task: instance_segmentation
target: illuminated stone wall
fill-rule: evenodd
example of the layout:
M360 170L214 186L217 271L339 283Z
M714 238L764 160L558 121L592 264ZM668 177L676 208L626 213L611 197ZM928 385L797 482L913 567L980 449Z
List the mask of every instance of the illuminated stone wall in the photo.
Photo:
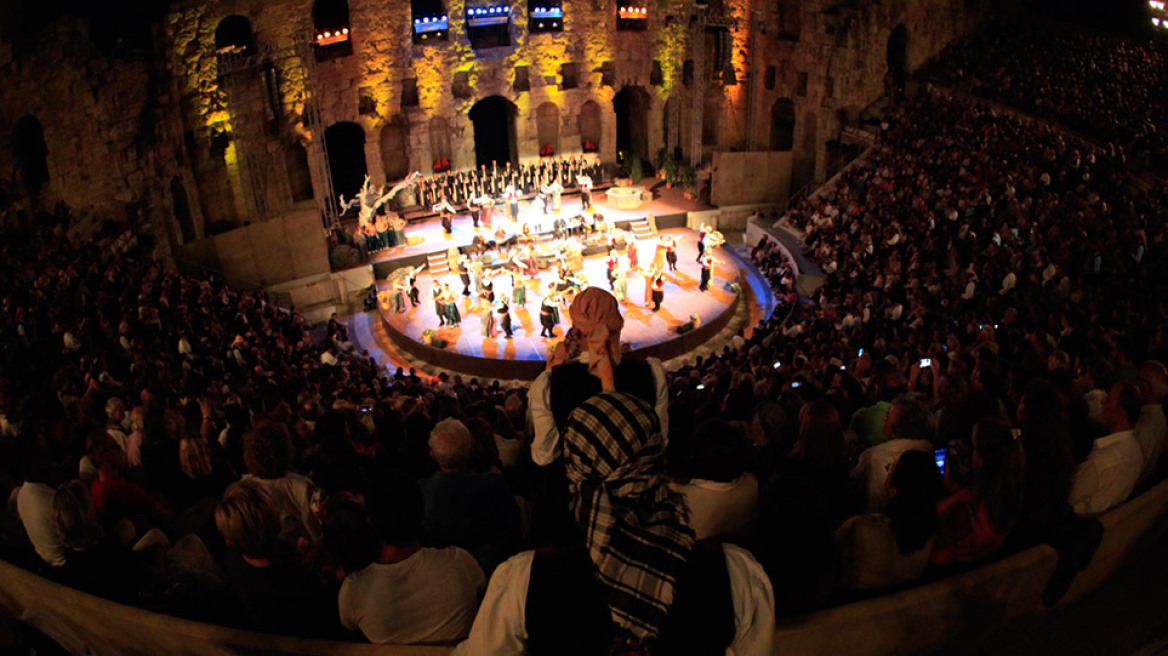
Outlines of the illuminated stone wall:
M520 160L538 158L537 107L552 102L559 112L557 155L580 152L579 115L583 103L594 100L601 109L600 157L607 163L616 161L616 120L612 99L623 87L641 88L648 96L646 152L652 158L668 141L665 103L672 98L679 110L677 144L688 151L691 145L692 87L683 83L684 62L692 57L689 1L649 2L647 32L617 32L614 0L564 0L565 28L561 33L528 35L526 2L511 7L511 47L474 51L465 34L466 0L449 0L450 39L442 44L413 45L409 4L401 0L349 0L352 54L316 64L316 88L310 89L293 46L313 33L311 0L179 0L156 29L159 56L153 61L129 61L98 57L86 49L83 25L57 25L34 54L14 60L0 47L0 134L7 136L21 115L31 113L44 123L52 176L44 199L125 214L127 206L162 221L159 233L184 242L184 232L201 237L210 225L240 225L254 218L250 189L262 181L264 210L269 218L321 204L324 173L315 163L320 141L303 123L305 102L311 95L321 110L323 127L350 121L364 129L366 164L376 183L401 162L383 162L382 133L389 125L405 126L408 169L429 172L434 161L432 126L444 120L453 168L474 166L474 128L468 114L475 102L496 94L516 106L516 145ZM955 3L942 0L853 0L838 4L820 0L725 0L724 11L739 20L730 33L734 77L725 85L717 74L706 91L703 152L770 148L772 108L780 98L790 98L795 106L794 165L797 179L823 179L827 141L838 137L844 117L854 117L883 93L888 37L896 25L906 26L910 70L972 27L980 17L979 0ZM230 100L215 48L215 27L232 14L247 18L260 51L270 53L271 78L257 68ZM185 231L174 221L172 187L177 182L188 194L191 219ZM561 65L576 63L579 88L562 89ZM416 79L418 106L402 107L403 83ZM528 66L530 91L513 89L516 66ZM466 74L470 96L457 99L452 89L459 74ZM11 152L0 153L0 174L11 175ZM603 84L602 70L611 70L611 84ZM772 89L763 81L774 67ZM650 79L656 61L661 79ZM715 57L707 43L706 64Z

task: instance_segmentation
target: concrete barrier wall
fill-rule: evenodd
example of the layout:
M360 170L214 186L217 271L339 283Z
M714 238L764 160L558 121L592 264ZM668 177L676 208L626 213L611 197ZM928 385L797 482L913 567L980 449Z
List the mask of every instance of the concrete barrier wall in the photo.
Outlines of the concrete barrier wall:
M872 599L780 621L776 629L775 654L831 654L868 655L916 653L941 650L944 645L958 640L968 647L982 633L1016 617L1044 611L1040 596L1058 560L1053 548L1042 545L960 575ZM57 584L0 561L0 606L15 615L55 621L94 653L131 655L282 654L321 656L438 656L450 653L450 647L379 646L300 639L266 635L183 620L110 602ZM1106 534L1091 564L1078 578L1061 604L1069 603L1104 583L1132 552L1163 534L1168 516L1168 480L1102 518Z

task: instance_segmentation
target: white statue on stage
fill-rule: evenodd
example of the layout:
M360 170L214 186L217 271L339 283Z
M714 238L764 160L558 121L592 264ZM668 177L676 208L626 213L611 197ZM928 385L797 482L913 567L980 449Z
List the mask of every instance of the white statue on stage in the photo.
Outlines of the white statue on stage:
M379 208L407 186L421 177L420 172L416 171L397 183L387 191L382 188L372 186L370 177L366 175L361 189L353 199L346 201L343 194L339 195L341 212L346 212L355 206L359 206L359 225L363 227L372 223Z

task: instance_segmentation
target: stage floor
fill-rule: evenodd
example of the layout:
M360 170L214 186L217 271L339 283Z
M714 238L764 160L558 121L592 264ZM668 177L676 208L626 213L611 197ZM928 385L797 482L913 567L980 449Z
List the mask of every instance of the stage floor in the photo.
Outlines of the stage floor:
M453 216L451 235L445 234L439 219L435 218L412 222L406 228L406 235L415 241L414 245L400 246L371 254L368 264L377 264L397 259L423 255L454 247L470 246L475 234L470 216L464 213ZM605 192L593 192L593 208L617 223L642 219L650 212L657 216L664 216L715 209L711 206L698 200L686 199L679 188L666 189L664 183L654 178L645 178L640 186L654 192L654 199L646 206L636 210L620 210L609 207L605 202ZM567 218L578 214L583 207L578 193L562 196L560 216ZM532 200L520 201L520 216L524 217L540 211L532 208ZM502 205L496 205L493 225L508 224ZM344 226L351 231L356 223L355 218ZM482 229L481 233L488 237L488 230Z
M510 307L515 337L506 339L496 321L498 333L494 339L483 335L483 311L471 311L472 300L460 295L459 308L463 321L459 328L439 327L431 292L434 281L427 270L417 276L421 303L411 308L407 300L405 312L394 314L388 303L388 294L379 294L381 311L394 330L415 341L421 342L423 330L433 329L451 344L446 348L464 356L493 359L522 360L546 360L549 349L562 338L570 323L566 307L560 311L561 321L552 339L540 337L539 307L552 274L550 270L541 271L535 279L527 279L527 304L523 307ZM676 327L688 321L690 314L698 314L706 324L730 308L736 294L727 289L727 284L738 277L738 264L731 255L715 248L714 256L723 262L715 264L709 291L699 292L700 268L697 262L697 232L682 228L660 232L672 235L678 243L678 272L666 272L665 299L659 312L652 312L652 303L645 304L645 284L643 276L635 275L628 280L628 301L621 305L626 322L621 338L635 350L676 338ZM583 270L591 285L608 289L604 254L583 259ZM651 262L656 239L637 241L641 265ZM513 298L510 276L500 275L494 279L495 294ZM461 292L463 283L455 273L438 276L457 292ZM388 289L388 282L378 281L379 292ZM432 244L425 244L428 253L435 250ZM471 226L467 218L465 229L469 234Z

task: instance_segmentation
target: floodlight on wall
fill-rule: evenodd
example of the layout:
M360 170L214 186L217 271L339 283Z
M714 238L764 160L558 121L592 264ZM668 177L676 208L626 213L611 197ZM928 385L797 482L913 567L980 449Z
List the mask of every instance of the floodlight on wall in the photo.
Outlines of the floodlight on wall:
M1160 11L1165 11L1165 2L1161 0L1149 0L1148 4L1152 9Z
M624 20L647 20L647 7L630 5L628 6L622 6L618 8L618 16Z
M449 22L447 14L439 16L427 16L415 17L413 29L415 42L425 41L430 39L439 40L445 39L449 29Z
M530 8L529 25L529 31L533 33L546 32L562 32L564 12L562 6L551 4L544 0L534 0L540 3Z
M490 25L507 24L510 17L510 8L505 6L491 6L467 8L467 22L472 27L476 27Z
M348 27L337 30L326 30L316 35L316 43L320 46L326 46L345 42L350 39Z

